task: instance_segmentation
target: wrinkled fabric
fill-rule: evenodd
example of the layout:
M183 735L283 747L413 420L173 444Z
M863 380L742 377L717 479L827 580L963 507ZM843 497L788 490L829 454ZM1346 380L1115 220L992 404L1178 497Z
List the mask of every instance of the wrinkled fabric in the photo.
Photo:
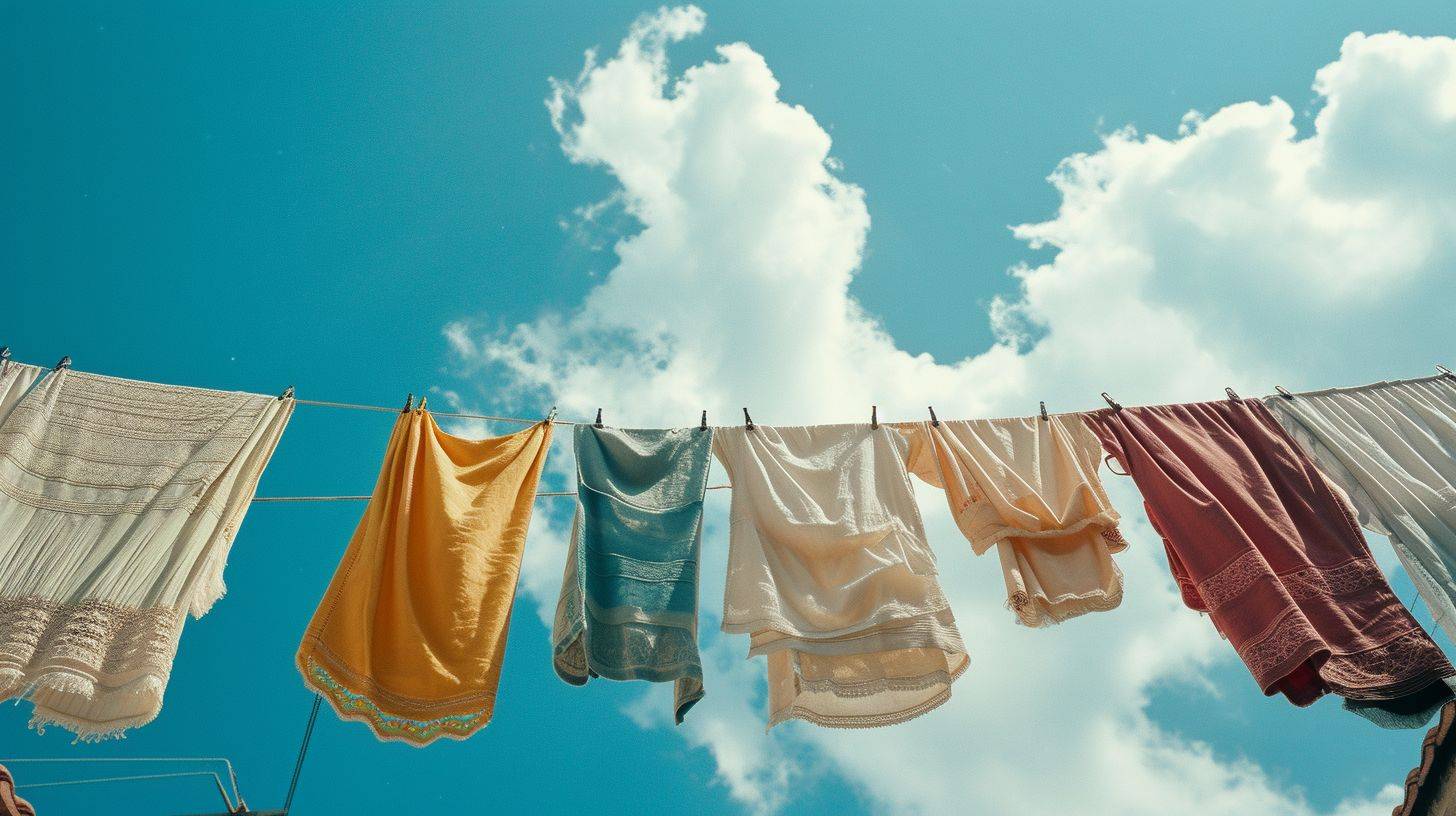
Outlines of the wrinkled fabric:
M1117 529L1118 517L1098 477L1102 445L1079 418L1059 416L1025 418L905 423L897 426L910 439L909 469L921 479L944 490L953 518L978 555L996 547L1008 592L1008 605L1023 625L1044 626L1090 612L1115 608L1122 600L1123 576L1111 557L1126 546Z
M5 359L0 361L0 423L3 423L14 407L44 373L46 369Z
M732 483L730 549L722 631L750 634L750 656L767 655L770 727L792 717L831 727L867 727L902 723L947 701L953 683L969 662L951 611L936 578L936 568L906 471L907 440L889 426L838 425L807 427L720 428L715 433L714 448Z
M295 660L306 684L326 698L341 718L366 723L378 738L421 746L440 738L464 739L487 724L493 712L524 545L538 484L553 430L548 421L506 436L471 441L443 432L426 409L403 412L396 422L371 500L303 637Z
M697 645L699 552L703 504L711 458L713 432L709 429L627 430L577 425L574 436L578 481L578 503L553 629L553 664L558 675L568 683L583 685L592 677L673 683L676 723L704 694L701 663Z
M1163 538L1169 563L1187 606L1207 613L1222 635L1229 640L1266 694L1282 693L1295 705L1308 705L1328 691L1344 696L1347 707L1386 727L1420 726L1452 694L1442 681L1456 671L1395 596L1379 571L1346 502L1259 400L1226 401L1096 411L1085 416L1107 450L1134 480L1145 499L1148 517Z
M1303 393L1292 399L1269 397L1264 402L1351 499L1363 527L1388 537L1400 560L1440 627L1456 639L1456 485L1456 380L1443 376L1417 380Z
M139 382L64 369L47 375L14 403L0 427L0 699L22 697L34 703L32 726L61 725L86 740L116 737L155 718L160 710L186 616L202 617L225 592L223 573L229 549L294 407L292 399ZM9 379L10 363L6 373L9 396L21 381Z

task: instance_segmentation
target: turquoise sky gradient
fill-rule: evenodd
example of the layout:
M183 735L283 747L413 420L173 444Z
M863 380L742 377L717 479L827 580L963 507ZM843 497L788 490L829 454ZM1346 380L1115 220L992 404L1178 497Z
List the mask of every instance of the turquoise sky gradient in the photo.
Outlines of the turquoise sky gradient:
M574 77L587 47L613 49L644 4L158 4L4 4L0 9L0 281L0 340L22 361L46 365L69 353L78 369L163 382L274 393L291 384L306 398L394 405L433 386L459 389L483 405L536 414L550 406L495 404L496 382L457 380L440 327L463 318L503 328L573 304L616 262L610 251L583 246L561 223L614 188L606 174L567 162L543 105L549 76ZM1456 32L1449 2L1365 4L1063 4L986 5L706 4L708 31L670 50L675 67L706 61L714 44L743 40L768 60L786 101L803 106L831 133L842 177L865 188L873 221L865 262L851 290L906 350L957 359L991 343L984 304L1016 290L1006 268L1050 257L1013 238L1005 225L1051 218L1059 197L1043 180L1066 155L1098 149L1097 135L1126 124L1171 136L1184 112L1277 95L1305 113L1313 71L1336 57L1341 39L1352 31ZM712 758L663 730L642 730L620 712L639 691L616 683L571 689L551 673L547 635L532 607L516 613L494 723L471 740L419 749L377 743L364 728L322 714L295 807L297 814L435 812L742 813L714 777ZM74 746L64 731L28 732L29 704L0 708L0 756L229 756L254 808L280 806L311 697L293 670L292 652L362 509L361 504L256 506L231 550L228 597L186 630L161 717L121 742ZM1207 677L1223 696L1173 683L1158 686L1149 707L1156 722L1229 758L1245 755L1322 807L1402 778L1415 761L1420 732L1381 732L1323 702L1308 712L1259 696L1240 664L1223 661ZM262 484L261 495L364 493L372 486L392 416L300 407ZM41 814L198 812L217 808L209 782L194 779L34 791ZM810 771L783 813L862 812L872 804L812 756L802 757ZM76 768L19 766L21 782L77 777ZM1424 372L1351 370L1348 382Z

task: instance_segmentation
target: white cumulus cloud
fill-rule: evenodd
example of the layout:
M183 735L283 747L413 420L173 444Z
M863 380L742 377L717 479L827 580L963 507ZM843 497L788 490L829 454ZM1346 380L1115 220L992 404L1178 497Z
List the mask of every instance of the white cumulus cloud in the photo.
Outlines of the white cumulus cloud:
M717 423L739 422L744 404L766 425L863 420L873 402L885 417L917 417L932 403L944 417L1023 414L1040 399L1083 408L1106 386L1127 402L1212 398L1228 383L1248 394L1409 370L1452 338L1444 312L1456 291L1456 188L1442 181L1456 166L1456 48L1451 39L1351 35L1314 82L1321 106L1308 136L1285 101L1245 102L1172 124L1173 138L1116 130L1092 152L1067 158L1051 177L1063 201L1051 221L1014 227L1020 239L1058 250L1050 262L1014 270L1016 289L987 313L999 342L950 363L903 351L850 292L871 224L865 197L830 157L831 139L808 110L779 98L779 84L762 56L745 43L720 45L715 59L672 73L665 48L705 29L704 12L687 6L643 16L610 58L591 52L576 79L555 82L547 106L569 160L608 172L619 185L603 207L622 207L639 228L614 240L618 263L582 301L501 333L478 332L466 321L445 328L449 346L465 364L489 367L511 397L538 404L546 394L570 417L605 406L616 423L644 427L692 424L704 407ZM713 755L722 785L750 809L769 813L790 797L792 781L824 763L886 811L1046 813L1314 814L1303 795L1244 759L1165 731L1144 712L1151 684L1171 678L1197 679L1212 662L1235 659L1205 621L1180 606L1136 495L1124 481L1111 481L1133 545L1121 558L1130 589L1121 609L1034 632L1012 625L995 559L975 559L950 521L940 493L920 487L929 532L974 663L945 707L908 724L861 733L789 725L763 734L761 663L742 660L747 644L715 633L726 547L726 495L711 499L704 547L704 653L709 693L677 733ZM548 617L561 578L561 519L541 517L534 526L523 589ZM1389 812L1398 790L1350 791L1335 816ZM660 698L625 712L643 727L662 726Z

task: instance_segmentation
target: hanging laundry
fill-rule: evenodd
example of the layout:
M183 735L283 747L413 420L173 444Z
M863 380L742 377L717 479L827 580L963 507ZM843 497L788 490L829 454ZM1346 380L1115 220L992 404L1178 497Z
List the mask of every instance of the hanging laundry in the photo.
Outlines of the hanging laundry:
M625 430L577 425L574 437L578 479L578 504L552 633L555 670L566 682L582 686L592 677L674 683L676 723L705 694L697 642L699 552L703 502L711 458L711 429Z
M1117 516L1098 477L1102 448L1096 436L1078 417L1056 416L1028 418L904 423L896 426L910 438L909 470L928 483L944 489L954 519L978 556L996 547L1008 591L1008 604L1022 624L1039 627L1090 612L1115 608L1122 601L1123 577L1111 556L1127 546L1117 530Z
M187 613L200 618L226 590L222 578L228 552L261 475L293 411L292 399L144 383L63 369L48 375L18 402L0 427L0 698L25 697L34 703L32 725L59 724L86 739L116 736L157 716Z
M4 420L19 401L46 370L36 366L15 362L4 358L0 363L0 424Z
M1456 638L1456 485L1456 381L1442 377L1299 394L1296 398L1270 397L1264 401L1352 501L1362 526L1388 537L1398 557L1438 623L1451 638Z
M463 739L488 724L493 711L525 539L537 486L551 440L552 425L546 421L506 436L471 441L445 433L423 407L398 416L373 494L337 569L303 637L295 660L307 685L326 697L342 719L365 722L381 740L396 740L422 746L440 737Z
M1099 411L1085 415L1107 450L1133 479L1145 498L1149 518L1164 540L1168 561L1188 607L1208 613L1218 630L1237 650L1265 694L1283 693L1295 705L1308 705L1327 692L1341 694L1348 708L1386 727L1419 727L1452 693L1442 680L1456 671L1391 591L1375 563L1345 501L1260 401L1231 399L1226 401Z
M936 578L936 567L906 470L907 439L893 428L864 426L718 428L714 448L732 483L730 548L722 630L751 635L749 655L768 655L769 726L794 717L830 727L867 727L893 724L914 718L948 700L952 682L968 665L968 657L950 609Z

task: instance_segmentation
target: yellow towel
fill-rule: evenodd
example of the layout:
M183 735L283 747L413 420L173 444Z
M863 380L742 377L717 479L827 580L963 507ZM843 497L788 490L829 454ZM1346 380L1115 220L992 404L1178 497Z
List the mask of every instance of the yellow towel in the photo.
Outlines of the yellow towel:
M375 491L300 645L296 662L307 684L328 698L341 718L366 722L379 738L422 746L442 736L461 740L486 725L492 714L524 543L540 475L551 440L552 426L544 422L508 436L471 441L443 433L428 412L421 409L402 414L394 427Z

